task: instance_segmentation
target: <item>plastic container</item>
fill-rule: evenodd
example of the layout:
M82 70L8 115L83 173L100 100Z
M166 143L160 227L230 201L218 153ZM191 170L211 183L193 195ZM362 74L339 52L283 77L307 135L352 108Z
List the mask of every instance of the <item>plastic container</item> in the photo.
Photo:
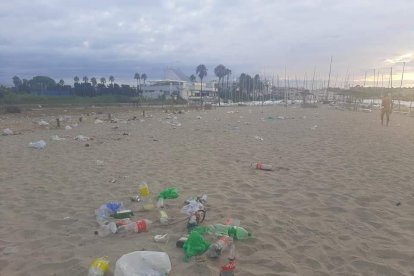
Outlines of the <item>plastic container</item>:
M228 234L228 232L232 225L215 224L207 227L208 228L208 232L217 236L229 235Z
M247 238L251 237L251 233L244 229L244 228L237 226L231 226L228 231L228 235L234 239L237 240L247 239Z
M115 234L117 231L117 227L115 223L113 222L109 222L109 223L101 225L98 231L98 235L101 237L105 237L111 234Z
M212 244L210 246L207 252L207 256L211 258L217 258L221 255L222 251L227 250L225 249L229 248L233 241L234 240L230 237L226 235L220 237L219 240Z
M121 211L116 211L112 216L116 219L123 219L132 217L134 215L132 211L130 210L119 210Z
M169 257L167 253L163 252L147 251L136 251L124 255L117 260L115 269L114 276L134 276L163 275L167 275L171 270L171 262Z
M168 225L169 220L168 213L167 215L166 211L162 210L160 212L160 223L163 225Z
M272 165L268 164L256 163L252 163L252 165L250 165L256 169L261 170L272 171L273 169L272 170Z
M103 276L109 269L109 264L108 257L106 256L104 257L98 258L93 261L90 267L88 272L88 276Z
M124 229L128 231L133 231L137 233L148 232L149 228L149 226L152 222L150 220L144 219L140 219L142 220L137 220L139 221L129 223L121 227Z
M144 210L150 210L154 209L154 205L153 205L149 189L148 184L144 181L142 181L139 185L139 195L141 200L140 201L143 206Z
M44 140L40 140L38 141L29 143L29 146L36 149L42 149L46 146L46 142Z

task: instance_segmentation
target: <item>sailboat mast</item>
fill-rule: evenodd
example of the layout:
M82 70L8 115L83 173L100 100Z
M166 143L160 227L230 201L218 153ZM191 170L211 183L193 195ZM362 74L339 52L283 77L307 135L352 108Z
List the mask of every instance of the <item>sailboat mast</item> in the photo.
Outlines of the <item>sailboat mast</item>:
M332 61L332 57L331 55L330 63L329 72L328 81L325 94L325 100L327 100L328 96L328 92L330 83L331 71Z

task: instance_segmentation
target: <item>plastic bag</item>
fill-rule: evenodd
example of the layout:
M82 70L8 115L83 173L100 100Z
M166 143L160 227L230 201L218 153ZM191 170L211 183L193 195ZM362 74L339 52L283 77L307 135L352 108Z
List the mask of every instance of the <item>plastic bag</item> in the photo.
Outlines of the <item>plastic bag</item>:
M105 224L105 223L110 216L114 214L117 211L123 210L123 204L120 202L112 201L102 205L97 209L95 211L96 218L98 223L101 225Z
M166 189L159 194L159 197L165 199L174 199L178 197L178 192L177 188L173 187Z
M189 200L187 205L186 203L186 205L182 207L181 212L186 214L189 216L199 210L205 209L204 208L203 204L202 204L196 200Z
M204 238L197 230L193 230L184 244L183 248L185 251L185 256L184 261L189 261L191 257L198 255L200 255L207 251L210 245L210 243L204 239Z
M46 146L46 142L44 140L40 140L38 141L29 143L29 146L36 149L42 149Z
M114 276L160 276L167 275L171 270L171 264L170 259L167 253L163 252L147 251L136 251L124 255L117 261L115 269Z

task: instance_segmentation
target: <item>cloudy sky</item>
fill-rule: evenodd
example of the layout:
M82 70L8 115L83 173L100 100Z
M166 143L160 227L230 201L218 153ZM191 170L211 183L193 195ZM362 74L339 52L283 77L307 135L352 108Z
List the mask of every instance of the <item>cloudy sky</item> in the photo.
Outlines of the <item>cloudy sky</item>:
M15 75L28 79L36 75L46 75L72 83L74 75L94 77L114 75L117 82L133 83L134 72L146 73L150 79L163 78L163 70L167 67L181 68L188 75L192 74L198 64L205 64L208 68L209 77L213 77L214 67L220 63L231 69L235 75L245 72L270 77L274 74L284 76L285 66L290 79L312 77L315 67L317 78L327 78L330 59L333 55L332 79L340 83L347 76L357 84L363 82L366 71L368 82L373 80L373 70L380 72L379 79L387 85L390 67L394 68L393 85L398 87L404 60L406 64L405 85L414 84L414 0L257 0L233 1L207 0L201 1L179 0L175 1L139 0L29 0L4 1L0 2L0 84L11 84L11 78Z

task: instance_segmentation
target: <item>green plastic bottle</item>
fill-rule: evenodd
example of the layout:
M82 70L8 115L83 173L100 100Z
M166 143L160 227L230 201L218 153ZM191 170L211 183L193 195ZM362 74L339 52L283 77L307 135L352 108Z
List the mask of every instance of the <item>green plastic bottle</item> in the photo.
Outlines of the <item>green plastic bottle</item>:
M241 240L249 238L252 234L243 228L241 227L235 226L231 226L228 230L228 235L233 238L237 240Z

